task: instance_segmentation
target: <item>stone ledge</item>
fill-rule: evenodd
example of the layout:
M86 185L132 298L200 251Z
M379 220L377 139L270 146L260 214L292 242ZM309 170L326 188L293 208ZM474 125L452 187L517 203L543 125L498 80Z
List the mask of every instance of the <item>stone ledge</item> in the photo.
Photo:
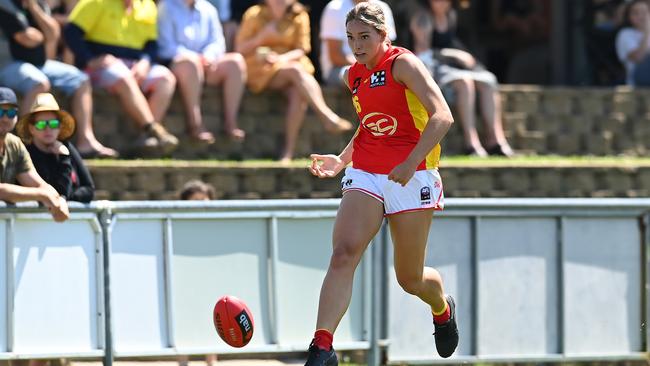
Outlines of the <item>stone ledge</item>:
M505 85L500 88L503 104L505 133L514 149L526 154L593 155L615 155L646 156L650 151L650 108L646 101L650 99L650 90L621 87L615 88L587 88L545 87L525 85ZM180 137L182 146L171 156L178 159L274 159L279 156L284 136L284 117L286 102L281 93L269 92L254 94L246 92L239 115L239 124L249 135L243 143L232 142L222 134L217 135L217 142L211 146L196 145L186 137L184 112L178 94L173 100L164 123L170 131ZM136 156L130 148L138 132L121 110L115 97L97 90L94 95L95 112L94 123L96 134L101 141L119 150L126 156ZM327 133L313 112L309 111L302 127L295 157L305 157L314 152L337 152L346 145L353 133L333 135ZM219 88L207 87L204 92L202 103L205 123L209 131L218 132L222 125L222 93ZM328 104L343 117L357 121L347 90L336 88L324 88L323 93ZM456 122L443 141L443 152L448 155L460 154L463 147L461 122ZM483 124L477 123L482 136Z
M287 167L271 163L236 163L169 161L127 161L114 163L90 161L88 165L97 187L97 199L122 200L163 200L176 199L178 191L185 182L191 179L200 179L215 185L218 199L340 198L340 177L331 179L319 179L310 175L306 166L294 165ZM650 162L634 164L630 163L559 163L555 165L530 163L516 165L506 162L447 163L441 167L446 197L650 197Z

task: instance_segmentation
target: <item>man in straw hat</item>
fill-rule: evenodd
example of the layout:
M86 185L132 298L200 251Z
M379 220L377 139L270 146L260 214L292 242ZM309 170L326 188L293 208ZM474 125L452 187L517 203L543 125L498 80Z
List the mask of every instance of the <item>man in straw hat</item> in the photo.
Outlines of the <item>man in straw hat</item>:
M69 212L66 200L50 185L45 182L38 174L33 165L29 154L25 147L18 137L10 133L16 124L18 112L18 105L15 93L9 88L0 87L0 200L11 202L28 201L38 201L47 207L56 222L61 222L69 219Z
M24 142L38 173L46 182L50 184L63 196L68 200L84 202L90 202L94 197L94 184L91 176L75 146L69 140L75 129L75 121L69 113L61 109L53 95L49 93L42 93L37 95L28 113L23 115L16 126L16 132Z

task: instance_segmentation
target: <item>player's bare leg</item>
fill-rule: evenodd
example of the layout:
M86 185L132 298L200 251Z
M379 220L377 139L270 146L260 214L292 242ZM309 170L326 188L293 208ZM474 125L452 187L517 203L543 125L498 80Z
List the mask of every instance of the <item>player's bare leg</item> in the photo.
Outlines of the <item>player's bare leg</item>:
M458 336L455 315L455 305L452 296L445 295L442 279L438 271L430 267L424 267L425 256L429 230L433 215L433 210L424 210L397 214L389 217L389 222L394 248L394 265L398 283L408 293L418 297L430 306L433 315L436 328L436 347L441 357L449 357L454 351L458 342Z
M347 309L351 300L354 272L366 248L381 226L383 219L383 206L381 202L364 193L356 191L348 191L343 196L334 227L333 240L333 250L329 267L322 286L320 296L317 323L317 329L306 365L319 365L332 363L336 356L331 346L334 332Z

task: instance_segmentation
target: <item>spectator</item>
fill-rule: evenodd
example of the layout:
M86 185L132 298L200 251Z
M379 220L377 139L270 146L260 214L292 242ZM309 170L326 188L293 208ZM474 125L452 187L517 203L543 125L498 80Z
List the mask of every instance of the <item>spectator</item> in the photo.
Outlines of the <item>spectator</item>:
M182 200L214 200L216 196L215 189L212 185L204 182L200 180L189 180L183 187L179 194L179 198ZM207 364L212 363L206 359Z
M134 1L130 0L114 1L92 0L80 0L69 16L69 22L63 30L68 45L74 53L77 66L88 73L94 85L116 94L127 113L142 130L141 136L136 142L136 146L146 153L150 152L168 154L178 146L178 139L167 131L161 123L173 96L175 85L175 78L168 68L153 62L157 56L157 8L153 0Z
M546 84L550 82L550 66L549 49L551 6L551 0L494 0L489 2L491 22L495 29L499 32L501 37L507 40L502 51L507 59L507 69L506 82L511 83Z
M3 155L0 161L0 200L13 203L23 201L37 201L47 207L55 221L60 222L69 219L69 212L66 200L50 185L45 182L38 174L33 165L28 152L18 137L10 133L16 124L18 112L18 105L15 93L10 88L0 87L0 149Z
M319 83L323 82L320 65L320 28L321 18L326 5L327 5L328 1L318 0L298 0L308 9L308 13L310 22L310 38L311 48L307 55L314 66L315 69L314 76Z
M650 47L650 12L647 0L633 0L627 4L624 14L624 19L622 28L617 35L616 40L616 49L619 60L625 65L626 73L626 84L634 86L646 86L650 85L650 57L648 57Z
M338 85L342 87L346 87L341 77L346 69L356 61L347 41L347 36L345 32L345 19L348 12L357 4L368 0L332 0L326 6L321 18L320 29L321 48L320 57L321 73L326 84L331 85ZM395 41L396 37L395 25L392 12L388 4L379 0L369 0L376 3L381 6L384 14L388 31L388 37L391 41Z
M226 44L226 52L234 52L234 41L244 12L250 7L257 4L259 0L208 0L217 8L223 31Z
M281 157L282 163L292 160L300 128L304 119L307 105L312 107L327 130L332 133L341 133L352 129L352 123L343 119L330 109L325 102L320 86L313 75L314 66L306 55L310 49L310 37L309 18L305 7L294 0L266 0L261 4L249 8L244 15L242 23L236 38L236 50L245 56L249 74L248 85L253 92L257 93L267 89L284 91L288 99L288 108L286 118L285 144Z
M622 63L619 61L616 49L616 36L623 22L623 14L626 7L623 0L592 0L587 6L586 18L589 19L584 31L585 37L585 49L588 69L591 73L592 81L594 85L612 86L618 84L625 83L625 70Z
M52 11L52 15L61 28L65 27L68 22L68 17L78 0L46 0ZM62 36L58 44L57 55L61 61L74 66L74 56L71 50L67 46Z
M16 126L16 131L26 145L38 174L49 184L53 186L61 196L65 197L69 201L90 202L94 197L94 182L80 155L72 143L67 140L74 134L75 122L73 118L68 112L61 110L53 95L48 93L43 93L38 95L28 114L22 116Z
M237 127L237 116L246 83L246 64L240 53L226 53L225 40L216 8L206 0L162 0L159 4L158 29L159 57L171 65L171 69L176 77L185 108L189 134L195 140L206 143L214 143L214 135L204 127L200 106L202 87L204 83L211 85L223 84L224 112L224 130L229 137L235 140L244 140L245 132Z
M258 0L207 0L217 8L223 31L226 45L226 51L230 52L234 51L234 41L243 13L251 6L257 4Z
M430 67L435 64L435 70L430 69L449 103L454 106L463 127L464 141L464 154L482 156L493 155L512 156L513 152L505 137L502 124L501 101L496 76L483 68L469 52L456 48L459 42L455 36L455 18L453 14L451 0L429 0L430 12L416 12L411 21L410 27L414 42L414 52ZM481 114L487 128L486 148L481 144L476 127L475 107L477 96L477 90Z
M0 6L0 26L8 39L13 61L0 70L0 83L20 92L23 96L22 109L27 110L33 102L36 95L43 92L49 92L52 88L62 92L71 99L72 111L79 124L77 140L81 153L89 157L116 157L118 152L104 146L96 139L92 127L92 88L87 76L75 67L65 64L54 59L60 35L60 27L51 15L47 3L36 0L15 1L3 0Z

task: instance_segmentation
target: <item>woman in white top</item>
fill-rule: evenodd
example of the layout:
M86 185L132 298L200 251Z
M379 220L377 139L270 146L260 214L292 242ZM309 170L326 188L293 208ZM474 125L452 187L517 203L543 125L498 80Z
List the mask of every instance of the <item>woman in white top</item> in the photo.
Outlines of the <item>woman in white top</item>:
M650 9L646 0L633 0L626 6L623 26L616 38L616 49L619 60L625 65L626 71L626 83L629 85L636 85L640 84L641 79L650 80L650 68L640 66L641 63L650 61L647 56L650 48ZM647 70L647 75L643 75L642 70Z

